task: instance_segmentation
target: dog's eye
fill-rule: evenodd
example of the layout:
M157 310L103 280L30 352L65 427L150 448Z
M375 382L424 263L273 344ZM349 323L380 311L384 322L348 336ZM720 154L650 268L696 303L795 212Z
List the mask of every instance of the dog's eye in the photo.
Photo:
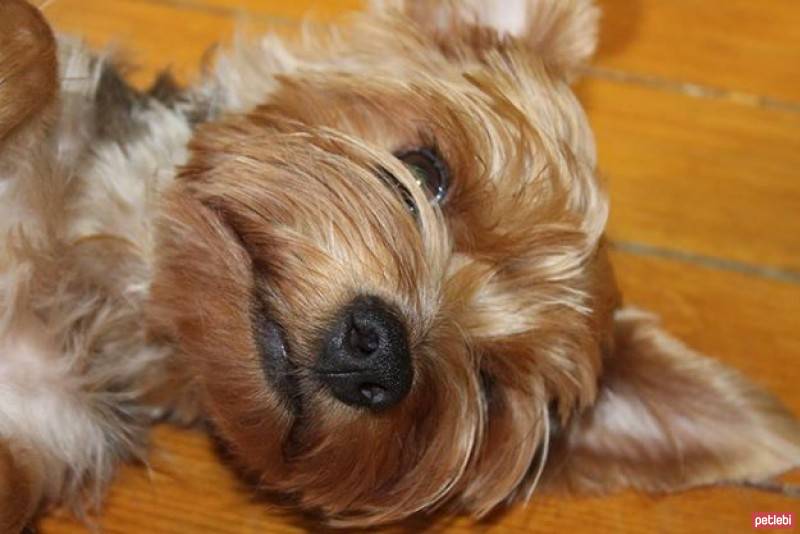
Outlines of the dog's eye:
M400 196L406 205L410 213L416 216L417 212L417 208L411 193L401 184L394 175L384 168L378 168L379 175L386 184L397 190Z
M435 204L441 204L446 196L449 183L449 172L447 166L436 150L425 148L396 152L395 156L405 165L415 178L417 184L426 191L431 202ZM411 213L417 217L418 210L411 193L401 182L387 170L381 167L377 169L382 179L389 185L397 190Z
M399 153L395 156L408 168L415 178L418 184L428 192L432 203L441 204L446 196L449 183L449 173L447 167L442 159L436 151L428 148L420 148Z

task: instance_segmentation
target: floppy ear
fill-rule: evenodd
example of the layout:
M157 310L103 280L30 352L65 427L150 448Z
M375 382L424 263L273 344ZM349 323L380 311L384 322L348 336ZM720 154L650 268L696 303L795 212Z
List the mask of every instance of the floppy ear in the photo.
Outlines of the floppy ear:
M0 145L4 145L6 140L38 114L54 99L57 87L57 74L56 43L53 33L44 17L35 7L23 0L0 0Z
M720 363L695 353L663 332L651 316L632 310L622 310L615 317L615 347L612 356L607 360L595 405L568 426L553 444L547 478L549 485L579 492L600 492L627 487L653 491L666 491L723 482L758 482L800 466L800 422L785 410L778 401Z
M442 43L460 39L471 46L488 48L495 47L507 39L515 39L532 49L552 68L562 71L568 79L573 79L579 70L592 56L596 48L598 36L599 11L593 0L373 0L373 6L384 9L389 8L400 9L426 31L433 32ZM493 31L499 39L476 38L475 29L488 29Z

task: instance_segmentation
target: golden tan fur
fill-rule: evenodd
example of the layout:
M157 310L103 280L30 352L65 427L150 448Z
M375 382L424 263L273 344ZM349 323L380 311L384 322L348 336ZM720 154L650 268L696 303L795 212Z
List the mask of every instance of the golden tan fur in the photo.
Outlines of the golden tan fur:
M0 81L0 144L34 115L51 101L56 91L56 55L55 44L50 28L39 12L29 9L24 2L10 0L0 3Z
M269 38L221 57L216 70L172 108L141 95L143 108L130 115L143 131L111 141L93 138L98 159L82 172L115 178L82 184L59 211L37 210L45 229L27 233L57 243L65 259L47 279L68 274L81 292L47 286L23 293L25 304L45 308L44 321L64 325L69 336L85 337L90 318L102 334L90 351L56 343L65 333L29 336L79 358L89 369L101 353L105 361L77 389L124 391L127 403L88 412L105 426L99 437L105 463L135 453L150 421L165 416L188 421L205 416L260 488L289 495L300 509L316 511L335 526L370 526L441 508L483 516L503 503L528 499L536 489L599 492L631 486L646 490L674 490L702 484L761 480L799 465L800 425L778 402L726 368L692 352L663 333L651 318L621 306L603 235L609 207L595 173L594 142L584 114L568 86L595 47L597 10L589 0L515 0L505 4L521 11L497 18L502 2L384 2L351 21L345 30L286 44ZM380 297L403 319L415 377L408 397L387 411L375 412L338 403L313 372L326 334L340 310L362 294ZM435 147L454 177L444 204L435 206L394 154L418 147ZM283 376L269 376L258 341L266 322L281 329L288 357ZM108 479L108 472L87 467L47 494L45 503L71 498L87 484ZM25 307L15 304L0 342L19 334ZM17 525L20 506L6 495L0 518ZM412 195L417 211L410 215L399 189L386 183L387 171ZM78 241L59 238L63 226L82 228ZM37 269L50 269L40 253L25 259ZM42 177L29 169L24 178L35 192ZM5 473L21 465L5 451ZM78 304L83 313L78 320L62 309ZM178 156L161 155L155 147L167 143ZM122 202L127 220L105 205ZM97 211L90 224L73 214ZM3 265L7 272L20 260L10 254ZM149 179L144 189L124 173ZM192 132L188 117L203 117Z

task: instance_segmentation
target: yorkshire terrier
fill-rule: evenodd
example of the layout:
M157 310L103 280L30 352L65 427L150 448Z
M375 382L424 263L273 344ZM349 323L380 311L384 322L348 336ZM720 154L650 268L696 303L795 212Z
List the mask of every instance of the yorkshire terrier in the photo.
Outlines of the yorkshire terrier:
M502 504L527 499L536 491L604 492L629 487L655 492L702 485L762 481L800 465L800 424L777 400L721 364L694 352L662 331L653 316L621 305L604 238L609 204L596 175L595 143L584 113L570 88L597 45L598 10L591 0L386 0L334 28L285 42L271 35L223 54L195 86L182 90L165 75L147 92L127 85L116 62L52 31L39 12L23 0L1 0L0 13L0 532L17 532L51 504L74 505L98 497L121 460L141 458L153 422L208 420L243 469L265 490L288 496L299 509L313 511L335 526L372 526L439 509L482 516Z

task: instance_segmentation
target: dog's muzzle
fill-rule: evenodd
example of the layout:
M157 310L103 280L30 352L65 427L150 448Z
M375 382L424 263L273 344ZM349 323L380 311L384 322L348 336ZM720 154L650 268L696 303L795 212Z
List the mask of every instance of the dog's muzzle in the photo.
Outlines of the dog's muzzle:
M394 311L377 297L360 297L343 309L330 332L318 361L316 372L319 379L336 399L348 405L378 410L396 405L409 393L413 379L413 370L405 327Z

